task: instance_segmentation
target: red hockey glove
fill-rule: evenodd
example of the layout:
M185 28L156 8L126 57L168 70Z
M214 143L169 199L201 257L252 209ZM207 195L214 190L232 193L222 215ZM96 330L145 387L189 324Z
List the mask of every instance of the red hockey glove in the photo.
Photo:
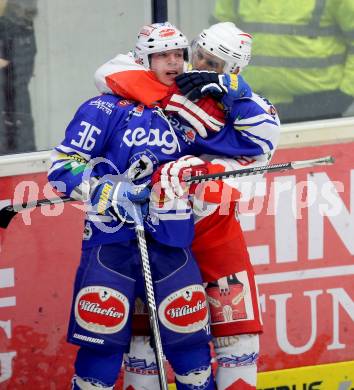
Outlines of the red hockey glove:
M198 133L201 137L206 138L207 136L207 130L218 132L225 124L225 113L215 100L210 97L205 97L196 102L191 101L177 91L161 101L162 109L172 112L176 112L192 126Z
M158 168L153 175L152 181L154 197L162 204L168 199L174 199L183 196L187 194L194 195L199 199L208 202L219 204L225 201L229 202L239 199L240 194L235 188L231 188L221 180L217 180L210 182L190 184L184 180L192 176L220 173L226 171L223 165L204 161L200 158L188 155L174 161L164 164Z

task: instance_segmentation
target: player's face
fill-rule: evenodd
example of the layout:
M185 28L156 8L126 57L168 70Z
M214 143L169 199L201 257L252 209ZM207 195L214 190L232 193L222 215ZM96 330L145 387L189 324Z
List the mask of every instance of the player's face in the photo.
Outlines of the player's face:
M183 49L176 49L163 52L151 54L150 65L151 70L154 71L159 81L164 84L168 86L173 85L175 77L182 73L183 73L184 62Z
M198 70L214 71L218 73L222 73L225 65L225 61L211 54L202 48L198 45L195 45L193 49L192 56L192 65L193 69Z

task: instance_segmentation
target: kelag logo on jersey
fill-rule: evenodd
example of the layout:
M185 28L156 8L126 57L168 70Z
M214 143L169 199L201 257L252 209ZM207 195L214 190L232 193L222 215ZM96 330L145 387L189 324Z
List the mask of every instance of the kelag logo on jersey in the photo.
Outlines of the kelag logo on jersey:
M202 286L198 285L190 285L171 294L162 301L158 310L160 321L168 328L179 333L188 333L198 331L207 325L208 321L208 311L205 292Z
M80 290L75 301L75 317L78 324L86 330L104 334L111 334L117 332L123 328L127 321L128 317L129 303L127 297L115 290L101 286L89 286Z
M165 154L171 155L175 153L178 146L176 138L170 130L152 129L147 130L142 127L138 127L133 130L131 129L127 129L124 134L123 138L123 142L129 147L146 145L147 146L156 146L161 147L161 151Z

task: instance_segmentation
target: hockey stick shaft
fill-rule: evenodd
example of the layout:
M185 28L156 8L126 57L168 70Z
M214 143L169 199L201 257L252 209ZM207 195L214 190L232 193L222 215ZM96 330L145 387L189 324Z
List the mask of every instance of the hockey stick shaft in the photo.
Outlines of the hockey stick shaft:
M135 205L135 211L136 215L135 222L135 231L140 252L143 278L149 316L150 325L154 341L154 348L159 375L160 386L162 390L168 390L167 376L164 361L164 357L160 332L156 304L149 258L147 247L140 206Z
M277 172L297 169L314 167L324 165L330 165L334 163L334 158L330 156L308 160L303 160L279 164L269 165L224 172L220 173L194 176L185 179L186 182L190 184L195 183L201 183L214 180L218 180L248 176L273 172ZM52 205L63 202L73 201L75 200L67 196L50 199L41 199L37 201L14 205L10 205L8 204L2 207L0 205L0 228L6 228L9 224L14 216L20 211L46 205Z
M307 168L312 167L323 165L329 165L334 164L334 158L330 156L320 158L308 160L304 160L284 163L271 165L261 166L256 167L224 172L220 173L202 175L192 176L185 179L186 182L191 184L195 183L199 183L208 181L225 179L230 178L235 178L239 177L248 176L273 172L285 171L295 169Z

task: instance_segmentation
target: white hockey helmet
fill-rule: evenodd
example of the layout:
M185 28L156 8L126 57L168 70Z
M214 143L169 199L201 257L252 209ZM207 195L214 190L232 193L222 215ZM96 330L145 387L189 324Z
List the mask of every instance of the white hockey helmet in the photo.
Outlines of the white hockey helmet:
M143 26L138 35L136 45L133 51L136 61L147 68L150 68L150 63L149 58L150 54L176 49L184 49L184 57L185 61L189 61L189 43L187 37L179 30L169 22L159 23Z
M237 68L241 70L248 65L251 58L251 54L252 36L244 32L235 26L235 24L231 22L222 22L213 25L207 29L203 30L202 32L196 40L195 43L211 54L225 61L225 66L223 70L226 73L234 73Z

